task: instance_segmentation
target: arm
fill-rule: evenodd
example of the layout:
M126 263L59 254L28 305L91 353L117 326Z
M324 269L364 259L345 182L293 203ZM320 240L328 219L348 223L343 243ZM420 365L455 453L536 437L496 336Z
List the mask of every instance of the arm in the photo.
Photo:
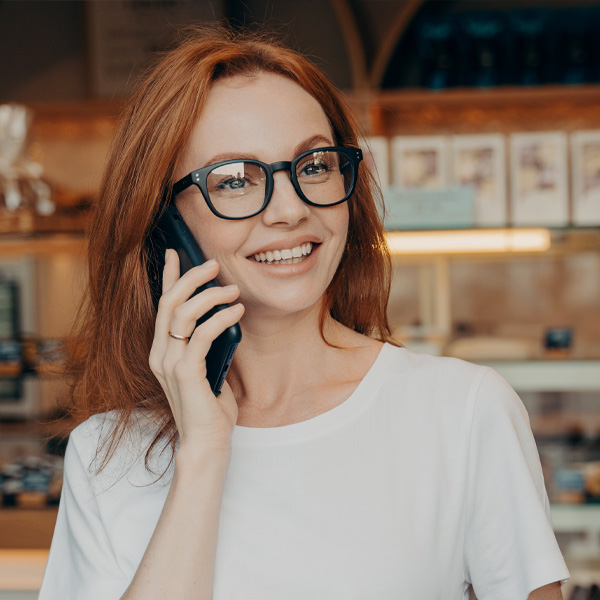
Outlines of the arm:
M555 582L548 585L546 585L531 592L527 600L563 600L563 597L560 584L559 582ZM477 600L477 599L471 587L470 596L470 600Z
M555 582L537 589L532 592L527 600L563 600L563 597L560 584L559 582Z
M161 516L138 569L122 600L162 598L188 598L192 596L201 600L212 598L212 590L220 509L225 477L229 460L225 457L208 454L202 458L183 456L179 451L175 460L175 474Z
M150 366L165 392L178 430L180 443L175 458L175 470L165 505L148 546L134 577L122 600L189 599L210 600L212 595L220 510L225 480L231 455L231 435L237 419L237 404L230 387L226 383L219 397L215 397L206 378L205 358L211 343L221 332L238 321L243 313L240 304L218 312L195 329L196 320L216 305L231 302L239 293L238 289L213 287L191 297L198 287L215 278L219 266L213 261L192 269L179 278L179 262L174 251L168 250L163 277L163 292L158 308L154 339L149 359ZM169 330L184 336L193 331L189 342L171 338Z
M552 527L549 503L545 488L541 466L526 410L512 388L496 372L488 371L481 380L473 409L469 455L465 542L465 573L480 598L511 597L525 600L533 590L547 590L547 584L568 579L569 573L561 554ZM554 586L548 593L555 594L561 591ZM533 595L534 600L546 597Z

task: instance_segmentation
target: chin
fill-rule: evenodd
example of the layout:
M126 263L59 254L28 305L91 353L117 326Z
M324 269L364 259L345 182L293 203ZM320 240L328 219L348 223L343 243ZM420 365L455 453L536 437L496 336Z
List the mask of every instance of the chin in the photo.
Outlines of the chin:
M287 298L284 296L279 295L274 303L271 298L267 302L263 299L242 299L241 301L246 308L246 315L250 316L279 318L291 316L296 316L299 318L311 312L319 313L323 296L306 298L292 297Z

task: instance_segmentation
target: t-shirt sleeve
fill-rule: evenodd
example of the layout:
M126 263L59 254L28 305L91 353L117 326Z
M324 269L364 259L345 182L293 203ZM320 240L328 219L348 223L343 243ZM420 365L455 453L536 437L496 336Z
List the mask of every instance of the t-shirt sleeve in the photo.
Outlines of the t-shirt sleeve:
M570 576L554 536L550 515L550 507L544 483L540 461L526 410L518 396L504 379L491 368L484 374L474 403L469 454L465 539L465 579L472 584L478 600L526 600L532 591L553 582L566 580Z
M82 435L83 430L81 425L72 432L66 450L64 466L64 479L56 525L38 600L118 600L130 585L118 565L99 512L88 466L94 450L90 447L94 436Z

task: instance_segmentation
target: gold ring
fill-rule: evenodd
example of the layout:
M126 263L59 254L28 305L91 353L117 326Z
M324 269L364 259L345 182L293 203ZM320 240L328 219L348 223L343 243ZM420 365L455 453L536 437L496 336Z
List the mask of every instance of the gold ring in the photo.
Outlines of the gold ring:
M190 337L182 336L175 334L169 330L168 333L169 336L175 339L184 341L188 341L191 339L191 335Z

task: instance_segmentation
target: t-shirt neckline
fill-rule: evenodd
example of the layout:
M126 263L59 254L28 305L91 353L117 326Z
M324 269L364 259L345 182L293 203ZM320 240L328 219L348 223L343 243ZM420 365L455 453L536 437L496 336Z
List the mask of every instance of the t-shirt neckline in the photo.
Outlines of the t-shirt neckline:
M232 444L255 445L264 445L293 442L312 437L336 428L348 421L364 409L375 395L375 391L382 381L382 377L398 348L388 343L384 343L372 365L349 397L339 405L321 414L306 420L283 426L262 428L258 427L235 426L232 436Z

